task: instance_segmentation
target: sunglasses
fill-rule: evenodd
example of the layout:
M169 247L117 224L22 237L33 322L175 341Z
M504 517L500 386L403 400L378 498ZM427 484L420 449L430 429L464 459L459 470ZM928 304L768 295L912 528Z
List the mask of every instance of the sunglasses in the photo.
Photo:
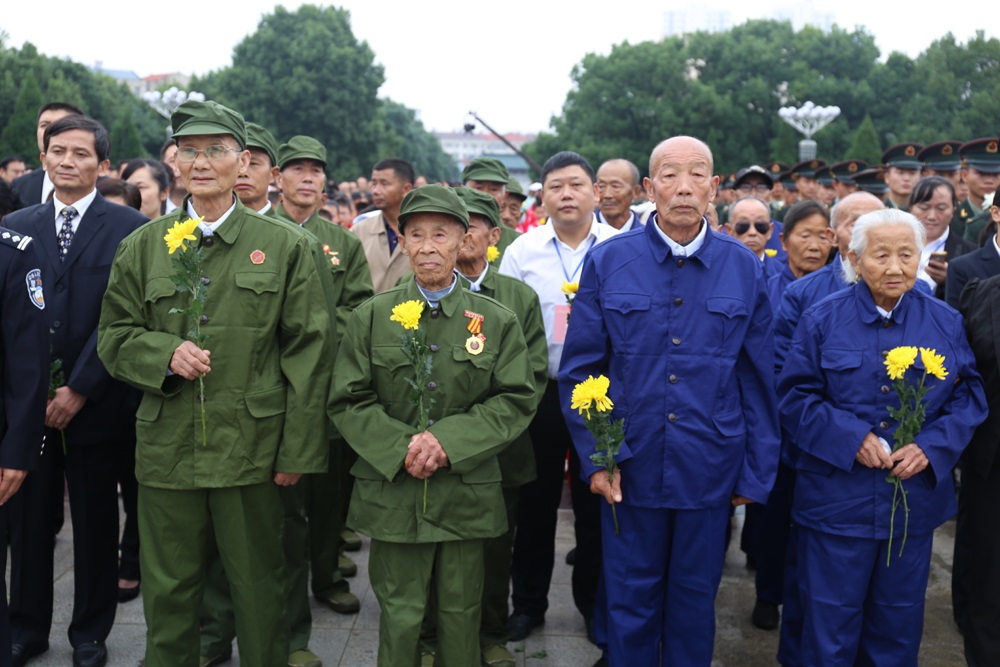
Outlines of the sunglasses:
M733 228L737 236L738 235L745 235L749 230L752 223L746 222L733 223ZM753 222L753 226L758 233L762 235L766 235L770 229L772 223L768 222Z

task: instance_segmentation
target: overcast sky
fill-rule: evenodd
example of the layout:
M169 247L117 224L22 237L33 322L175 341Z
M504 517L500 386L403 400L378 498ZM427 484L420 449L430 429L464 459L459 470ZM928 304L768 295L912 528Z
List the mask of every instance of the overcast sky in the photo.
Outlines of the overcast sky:
M547 129L551 116L559 113L571 84L570 71L588 51L606 55L614 44L659 39L664 33L664 14L670 12L695 27L711 19L709 11L725 12L734 25L751 18L789 17L797 24L803 16L830 20L846 30L862 24L873 34L884 58L894 49L914 57L949 31L965 43L982 24L988 36L997 36L996 21L988 21L983 4L957 1L930 14L916 6L868 0L813 1L763 0L739 3L723 0L635 0L594 3L594 10L584 10L584 4L535 0L472 3L458 0L347 0L337 4L351 11L354 36L369 43L386 72L381 94L416 109L428 130L458 130L468 110L473 109L499 132L535 132ZM28 40L46 55L65 57L89 65L100 61L105 68L132 70L140 76L175 71L200 74L231 64L232 48L255 29L261 17L280 3L290 10L304 4L298 0L242 0L235 2L176 0L154 3L147 0L54 0L41 4L9 1L0 14L0 30L6 32L9 45L19 47Z

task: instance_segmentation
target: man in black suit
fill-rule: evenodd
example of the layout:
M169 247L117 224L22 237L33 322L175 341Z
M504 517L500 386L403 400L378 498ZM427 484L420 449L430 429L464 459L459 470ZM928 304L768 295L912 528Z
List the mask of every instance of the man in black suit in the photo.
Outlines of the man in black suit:
M40 258L32 238L0 226L0 526L8 523L8 500L19 490L27 471L35 467L42 447L49 354L46 339L47 320L44 315L45 302L42 290ZM11 667L11 642L4 582L0 578L0 667ZM0 548L0 573L6 570L7 548Z
M1000 233L986 241L983 247L948 262L947 279L945 284L946 292L946 302L954 308L958 308L962 291L971 278L985 279L1000 274ZM1000 220L1000 206L994 204L990 210L994 221Z
M976 431L962 458L962 483L959 496L959 505L965 520L959 522L956 535L956 545L961 540L967 547L963 572L965 587L963 634L967 664L973 667L1000 665L1000 628L995 620L1000 616L1000 533L997 529L996 509L1000 501L1000 349L1000 276L982 280L974 276L961 296L960 310L965 318L967 336L976 357L976 365L984 380L989 406L989 415Z
M43 163L41 168L14 179L11 186L18 195L25 206L29 206L47 201L53 189L53 184L46 171ZM44 152L43 139L45 130L48 126L69 115L74 114L82 115L83 111L74 105L62 102L50 102L45 104L39 109L36 119L36 136L39 152Z
M48 403L45 415L48 443L37 472L28 479L12 513L12 583L10 609L14 664L19 666L47 650L53 603L53 530L47 519L52 516L53 486L63 488L59 464L63 458L74 530L75 593L73 615L68 634L74 649L74 666L98 667L107 663L105 640L113 624L117 602L118 509L116 492L115 455L124 439L134 438L136 396L131 388L112 380L96 354L97 326L112 262L120 241L147 220L140 212L105 201L95 188L98 176L108 169L109 138L104 127L95 120L79 115L69 115L47 127L44 134L42 160L55 188L53 200L7 215L3 223L19 233L32 235L42 250L41 279L45 286L52 358L61 360L64 380Z

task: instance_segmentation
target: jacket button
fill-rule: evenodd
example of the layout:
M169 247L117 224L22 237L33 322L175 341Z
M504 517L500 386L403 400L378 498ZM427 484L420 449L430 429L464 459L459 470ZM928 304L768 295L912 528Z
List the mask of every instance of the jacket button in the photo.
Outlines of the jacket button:
M204 324L208 323L209 319L207 315L202 315L199 319L200 324Z
M438 386L436 382L432 381L431 381L426 384L428 390L432 391L436 390Z
M439 310L435 309L430 311L430 317L433 319L437 319L439 316Z
M883 328L889 328L891 323L891 321L890 320L886 320L883 324Z
M889 353L889 351L887 350L883 350L882 352L881 350L881 355L883 358L887 358Z
M888 394L890 390L889 386L884 385L880 387L880 389L881 393L886 394Z
M205 276L206 277L202 277L202 283L205 285L209 285L211 281L209 277Z
M681 306L683 303L683 299L681 298L676 298L674 301L674 305L677 306Z
M675 345L679 345L681 343L681 339L678 337L673 337L672 339L672 343Z
M677 266L678 268L682 268L684 266L685 262L686 261L682 258L677 261Z
M202 246L207 247L212 247L214 244L214 236L208 236L202 238Z
M428 422L428 427L432 426L435 424L435 420L431 419L429 419Z
M57 329L61 327L61 321L57 320L55 321L54 321L52 326L53 326L54 329Z
M678 378L675 374L671 374L668 379L670 383L675 384L678 382Z
M430 344L429 348L431 352L438 352L440 348L437 344Z
M56 285L55 289L58 293L64 291L65 287L63 284L60 283Z
M668 421L672 423L677 421L677 417L674 413L670 413L668 416Z
M884 421L879 423L879 428L883 430L887 430L889 426L887 422Z

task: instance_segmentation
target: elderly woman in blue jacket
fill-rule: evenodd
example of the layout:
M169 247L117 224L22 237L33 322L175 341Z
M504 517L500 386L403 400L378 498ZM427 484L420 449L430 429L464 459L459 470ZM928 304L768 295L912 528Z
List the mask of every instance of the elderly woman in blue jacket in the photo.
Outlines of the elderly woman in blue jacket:
M845 270L848 283L858 281L852 288L838 292L807 310L799 323L778 384L781 424L798 450L792 520L798 525L799 601L803 609L802 663L816 666L917 665L934 529L956 512L951 470L987 411L982 382L964 333L961 315L940 301L913 289L925 236L922 225L909 213L888 209L865 214L855 223ZM926 420L914 442L889 452L897 424L888 411L900 403L883 363L888 351L901 346L932 348L945 358L947 381L930 380L925 400ZM907 493L909 514L897 510L890 562L890 522L894 487L889 476L898 477ZM908 538L900 554L904 521Z

